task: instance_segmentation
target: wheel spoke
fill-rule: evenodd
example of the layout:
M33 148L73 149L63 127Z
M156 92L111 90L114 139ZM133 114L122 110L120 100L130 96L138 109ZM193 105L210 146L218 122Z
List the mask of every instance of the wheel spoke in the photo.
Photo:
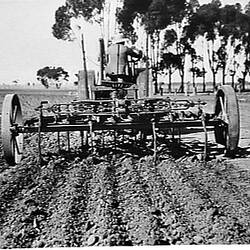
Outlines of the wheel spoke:
M16 153L20 155L21 154L18 143L16 139L16 137L14 137L13 143L14 151L14 155Z
M13 125L16 121L17 114L18 110L18 106L16 104L13 108L13 111L11 115L11 121Z
M11 152L12 156L14 155L15 151L15 144L14 146L15 142L14 144L15 139L14 136L11 136L10 141Z
M224 116L226 114L224 105L222 97L220 96L219 98L221 106L222 114Z
M227 123L228 123L227 112L226 114L225 100L223 102L222 96L219 97L220 103L221 105L222 117L221 117L224 122Z

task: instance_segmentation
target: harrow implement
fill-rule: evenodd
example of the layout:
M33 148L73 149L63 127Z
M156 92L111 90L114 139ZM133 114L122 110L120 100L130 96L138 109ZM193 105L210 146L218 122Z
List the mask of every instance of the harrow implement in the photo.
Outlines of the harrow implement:
M214 113L210 114L204 112L204 107L206 103L202 101L178 100L173 100L168 97L142 98L138 99L118 98L116 89L112 98L104 100L75 100L69 103L62 103L50 105L46 101L41 103L36 109L38 113L37 117L23 120L21 107L19 99L16 94L9 94L5 96L2 108L2 117L1 126L3 150L5 159L9 165L14 165L20 162L23 154L23 133L37 133L38 139L39 159L42 159L41 147L42 133L51 132L58 133L58 143L60 146L60 132L68 132L68 143L70 148L69 135L69 131L80 131L82 145L93 147L93 142L94 134L105 131L114 131L120 134L131 131L135 134L141 134L143 138L152 135L154 156L156 157L157 149L157 133L175 136L177 130L180 135L182 128L202 128L204 132L204 159L206 159L207 149L207 128L210 127L214 130L216 142L225 146L226 154L233 154L238 146L240 125L239 122L239 111L237 98L232 86L225 85L220 87L216 95ZM118 88L125 88L122 85Z

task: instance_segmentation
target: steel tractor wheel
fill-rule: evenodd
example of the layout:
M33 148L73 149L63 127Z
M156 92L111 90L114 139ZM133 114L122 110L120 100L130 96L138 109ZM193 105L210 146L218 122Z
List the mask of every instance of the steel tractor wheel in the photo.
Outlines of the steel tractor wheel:
M19 99L16 94L9 94L5 96L2 107L1 128L1 132L3 149L4 157L9 165L14 165L20 162L21 160L23 149L23 134L17 133L16 128L18 126L23 125L21 107Z
M239 140L240 126L240 122L239 109L237 97L235 92L233 88L228 85L224 85L219 88L216 95L215 112L215 116L222 122L215 126L215 138L216 142L225 146L226 155L234 155L236 149L238 145Z

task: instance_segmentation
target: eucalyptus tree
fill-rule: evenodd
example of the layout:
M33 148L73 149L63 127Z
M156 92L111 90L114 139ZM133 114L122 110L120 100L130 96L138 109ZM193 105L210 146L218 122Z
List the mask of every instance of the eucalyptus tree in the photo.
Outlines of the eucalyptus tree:
M84 72L87 72L86 60L84 44L83 26L84 24L83 20L90 22L96 22L101 25L103 21L103 17L102 12L104 8L105 0L66 0L65 4L57 9L55 13L55 23L52 27L52 33L55 38L67 41L72 41L78 38L81 42L82 55L83 65ZM89 82L88 81L88 74L84 73L85 83ZM88 89L86 84L85 86L87 95L88 95Z
M188 24L190 18L197 10L200 6L199 2L196 0L191 0L188 2L186 2L186 5L185 9L173 25L170 25L164 32L163 49L171 51L175 54L180 58L179 63L178 69L181 80L179 91L182 92L184 91L184 84L185 68L186 56L187 54L191 55L191 59L192 58L192 54L194 49L190 43L189 44L188 38L186 35L184 27Z
M152 67L157 70L160 57L160 32L166 28L171 24L178 22L182 19L185 13L186 5L186 0L128 0L124 0L124 4L122 9L119 12L117 16L122 29L124 33L128 34L129 36L133 36L135 32L134 25L134 21L137 20L141 25L144 29L147 34L150 38L151 43L152 59Z
M249 25L249 20L244 13L243 15L241 5L238 3L234 5L226 5L222 7L219 0L215 0L210 3L202 5L192 17L190 21L190 25L186 27L187 35L192 42L193 42L200 36L204 38L207 45L207 51L209 64L213 77L213 87L216 88L216 75L220 69L222 72L222 84L225 84L225 78L228 71L232 78L232 84L234 84L235 75L238 70L240 64L237 60L237 56L243 49L247 58L249 52L247 44L248 43ZM246 60L245 66L248 65Z
M245 87L245 80L246 76L249 72L250 46L250 36L249 38L250 30L250 16L247 15L247 9L244 14L242 11L242 6L238 3L234 5L227 5L222 9L221 14L221 19L222 27L220 31L220 35L222 36L227 48L226 54L227 60L226 62L229 73L232 79L232 86L234 86L235 77L237 72L241 71L241 75L237 75L243 82L243 90Z
M243 36L242 40L242 44L241 51L242 51L244 56L243 66L241 70L242 76L242 89L245 90L246 76L250 74L250 28L249 31Z
M161 60L159 64L159 69L167 75L168 75L168 81L169 79L168 86L168 92L171 93L172 89L172 76L175 71L181 67L181 57L178 55L174 54L171 52L163 52L161 56Z
M239 66L239 63L236 58L240 51L238 46L242 41L243 36L245 35L244 20L244 15L242 12L240 3L233 5L228 5L224 6L221 10L221 24L220 35L222 38L223 43L219 51L222 72L223 82L225 84L225 80L226 68L227 68L232 79L232 86L234 86L234 78Z
M182 64L182 59L180 54L176 53L177 47L180 47L177 45L178 37L176 31L173 29L166 29L164 34L163 41L161 47L161 55L160 64L161 70L162 70L168 75L169 82L168 83L168 91L171 92L172 79L172 75L176 69L177 69L181 70ZM164 66L165 68L165 72L164 70Z
M184 82L185 66L186 56L188 53L191 57L191 61L192 60L192 56L196 53L194 48L192 46L188 41L189 40L185 37L185 33L182 32L178 34L177 33L176 29L171 28L173 29L166 29L164 35L164 37L162 45L162 50L164 51L171 52L177 56L179 58L178 63L179 63L177 68L179 72L179 74L181 78L181 84L179 89L180 93L184 91Z
M217 70L216 68L217 72L220 68L222 71L222 85L226 84L225 83L226 69L226 68L228 57L226 46L227 45L223 43L216 52L217 59L218 61L217 66Z
M55 67L47 66L43 68L42 68L37 71L37 80L38 80L47 88L48 88L53 85L55 85L58 89L60 88L63 81L68 81L69 73L66 71L61 67Z
M101 23L103 18L101 14L104 8L105 0L66 0L65 4L57 9L55 13L55 23L52 27L52 32L54 36L58 39L66 40L71 41L76 38L76 31L72 25L72 21L80 20L80 23L82 18L86 21L90 22L94 22Z
M244 15L241 16L241 20L240 21L242 26L243 32L242 39L241 37L241 42L238 46L237 48L240 53L242 53L243 57L244 58L241 58L243 61L241 69L242 77L241 76L242 84L242 89L245 90L246 77L249 73L250 75L250 0L246 6L245 5L244 11Z
M179 20L179 19L183 14L184 9L185 11L185 0L174 0L176 1L170 0L124 0L123 8L119 12L117 15L118 17L118 22L120 23L123 30L131 34L134 30L133 23L135 19L139 17L141 23L145 28L145 29L149 34L153 34L156 32L165 28L170 24Z
M220 1L217 0L210 3L202 5L197 10L189 19L189 24L185 28L186 35L191 43L194 43L198 37L203 37L205 42L207 46L207 53L209 65L213 76L213 89L217 88L216 87L216 76L219 68L218 66L219 60L217 52L220 42L219 36L220 22L220 10L221 12L220 5L221 7Z
M192 80L193 90L195 94L197 92L196 79L198 77L203 77L203 91L205 91L205 73L206 73L204 69L203 64L202 65L202 67L199 66L199 64L204 62L203 61L203 57L197 54L197 52L194 48L190 46L189 51L189 52L191 59L191 67L189 70L192 74Z

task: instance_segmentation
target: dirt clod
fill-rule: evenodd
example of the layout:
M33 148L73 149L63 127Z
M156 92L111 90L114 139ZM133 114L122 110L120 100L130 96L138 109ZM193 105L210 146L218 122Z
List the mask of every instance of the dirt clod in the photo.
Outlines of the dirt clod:
M88 246L93 246L94 245L98 242L99 238L98 236L92 235L88 238L87 243Z

